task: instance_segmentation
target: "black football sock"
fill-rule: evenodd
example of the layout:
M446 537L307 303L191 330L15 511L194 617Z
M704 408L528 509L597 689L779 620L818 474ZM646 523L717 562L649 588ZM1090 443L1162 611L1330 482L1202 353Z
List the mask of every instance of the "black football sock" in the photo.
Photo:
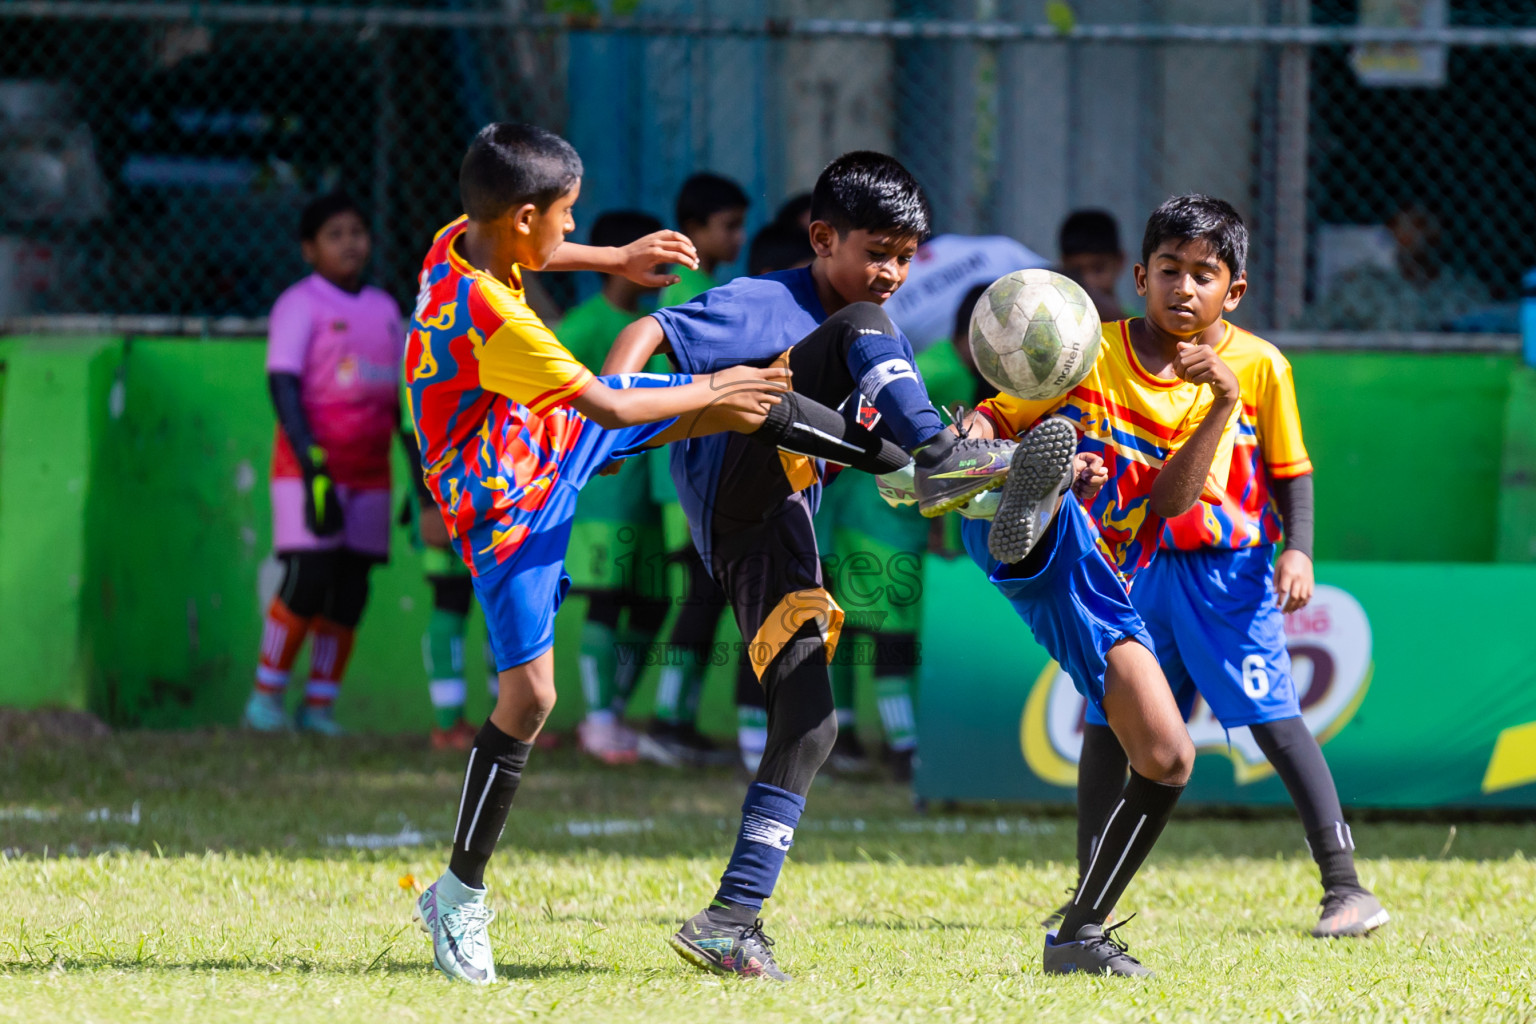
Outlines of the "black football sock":
M484 870L501 836L532 745L509 736L487 720L477 735L470 754L456 819L450 869L463 884L475 888L484 888Z
M748 436L757 442L815 458L823 459L874 474L884 474L900 469L908 463L909 457L899 446L846 419L838 412L799 394L788 392L779 396L780 401L770 409L761 427Z
M1354 845L1349 827L1345 822L1335 783L1319 745L1299 716L1250 726L1252 735L1284 784L1299 814L1313 858L1318 864L1324 889L1361 888L1353 861Z
M1132 769L1123 792L1107 819L1087 872L1080 878L1079 885L1059 930L1059 941L1072 941L1084 925L1101 925L1155 844L1185 787L1165 785L1148 780Z
M1086 875L1098 838L1108 817L1125 787L1128 759L1119 741L1108 726L1085 723L1077 780L1077 859L1079 878Z
M936 465L946 457L957 440L956 435L945 429L924 440L921 445L913 450L913 459L919 467L930 467Z

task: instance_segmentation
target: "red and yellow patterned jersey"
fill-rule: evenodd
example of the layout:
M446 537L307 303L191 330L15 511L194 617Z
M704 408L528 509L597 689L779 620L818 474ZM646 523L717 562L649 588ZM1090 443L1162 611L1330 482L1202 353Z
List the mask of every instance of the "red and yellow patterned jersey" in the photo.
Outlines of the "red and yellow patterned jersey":
M404 362L409 408L421 453L425 479L439 506L460 556L477 576L510 559L528 534L558 479L560 453L570 448L588 422L567 404L590 385L594 375L569 353L526 303L517 267L507 283L471 266L455 247L467 221L462 217L440 231L424 261Z
M1151 488L1158 472L1203 421L1212 404L1211 388L1153 375L1138 361L1130 342L1128 320L1103 324L1103 342L1098 359L1085 380L1062 398L1050 401L1027 401L1000 394L978 406L997 426L999 437L1015 437L1046 415L1057 414L1072 421L1079 431L1079 450L1102 456L1109 478L1088 510L1098 529L1100 549L1127 580L1155 555L1164 520L1150 509ZM1202 503L1221 501L1232 459L1236 410L1224 432L1202 495Z
M1203 504L1167 522L1161 538L1161 547L1190 550L1207 547L1241 549L1276 543L1283 536L1283 523L1271 499L1271 479L1301 476L1313 471L1303 440L1291 369L1287 360L1273 345L1248 332L1230 326L1217 351L1237 377L1241 388L1241 406L1230 474L1221 504Z

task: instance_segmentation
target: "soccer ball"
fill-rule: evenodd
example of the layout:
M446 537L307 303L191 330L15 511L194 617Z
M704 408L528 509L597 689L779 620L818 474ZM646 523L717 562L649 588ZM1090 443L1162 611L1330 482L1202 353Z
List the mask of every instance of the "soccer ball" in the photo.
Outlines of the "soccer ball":
M970 342L976 366L984 378L1003 393L1026 400L1047 401L1062 397L1085 378L1100 353L1101 323L1096 308L1083 288L1069 278L1045 269L1029 269L1010 273L991 283L974 307L970 324Z

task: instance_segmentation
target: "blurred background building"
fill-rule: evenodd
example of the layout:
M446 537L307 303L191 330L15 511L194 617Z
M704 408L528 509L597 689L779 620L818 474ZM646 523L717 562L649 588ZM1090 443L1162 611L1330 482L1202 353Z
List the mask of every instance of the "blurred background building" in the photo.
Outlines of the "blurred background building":
M0 16L0 315L121 314L259 317L280 287L298 273L291 226L304 196L342 186L367 203L377 238L375 276L404 301L430 233L456 213L455 162L472 130L493 118L529 119L565 132L588 162L581 222L603 209L634 206L667 216L678 183L699 168L735 177L755 199L749 231L839 152L859 146L887 150L908 163L931 192L939 232L1006 234L1051 255L1058 223L1074 207L1109 208L1133 237L1146 212L1169 193L1201 189L1236 201L1254 228L1253 290L1240 318L1252 326L1362 329L1383 304L1399 313L1388 329L1511 329L1521 271L1536 262L1536 103L1532 103L1535 6L1506 0L940 0L452 0L440 3L137 3L7 0ZM1334 290L1356 314L1309 312Z

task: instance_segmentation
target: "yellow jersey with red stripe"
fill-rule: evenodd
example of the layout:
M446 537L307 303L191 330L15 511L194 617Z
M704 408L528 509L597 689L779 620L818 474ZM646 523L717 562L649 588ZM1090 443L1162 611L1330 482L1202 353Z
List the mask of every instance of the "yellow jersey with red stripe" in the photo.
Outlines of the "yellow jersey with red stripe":
M588 422L567 404L589 387L594 378L528 306L517 266L506 282L470 265L456 246L468 221L461 217L440 231L425 259L404 362L409 409L421 453L425 480L442 510L457 551L477 576L506 561L524 541L559 478L561 452L569 450Z
M1231 469L1221 503L1201 505L1167 522L1161 538L1161 547L1185 550L1207 548L1242 549L1277 543L1283 536L1283 522L1271 499L1271 481L1305 475L1313 468L1303 441L1291 366L1276 346L1246 331L1231 326L1216 350L1240 381L1241 399Z
M1059 415L1073 422L1079 432L1079 451L1101 455L1110 476L1087 511L1097 527L1099 548L1127 581L1156 554L1164 520L1151 510L1151 488L1160 470L1204 420L1214 401L1209 387L1154 375L1141 364L1130 343L1129 320L1105 324L1099 357L1085 379L1060 399L1032 402L1001 394L980 404L979 410L993 421L1000 437L1017 437L1046 415ZM1234 449L1236 410L1225 427L1202 494L1202 502L1221 502Z

